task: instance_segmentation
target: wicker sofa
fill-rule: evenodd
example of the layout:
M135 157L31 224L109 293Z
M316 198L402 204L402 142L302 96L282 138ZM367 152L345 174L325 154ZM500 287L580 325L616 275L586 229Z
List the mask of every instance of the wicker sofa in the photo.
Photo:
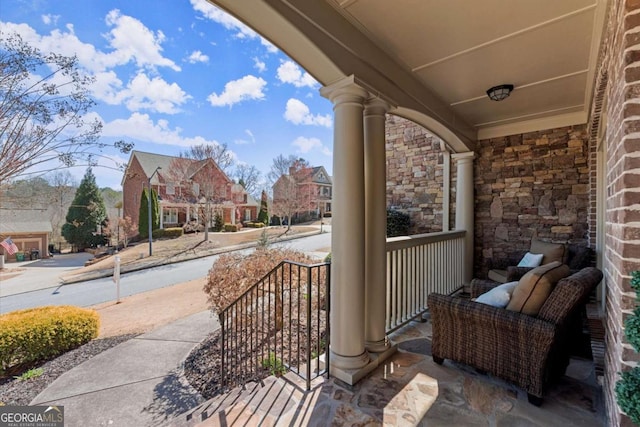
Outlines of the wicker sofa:
M575 320L591 293L602 279L602 273L597 268L587 267L559 281L543 304L537 316L528 315L479 303L460 297L433 293L428 296L428 305L433 326L432 347L433 360L439 364L448 359L468 365L517 385L527 392L530 403L540 406L545 388L563 375L569 363L571 349L567 343L571 342L569 338L574 332Z

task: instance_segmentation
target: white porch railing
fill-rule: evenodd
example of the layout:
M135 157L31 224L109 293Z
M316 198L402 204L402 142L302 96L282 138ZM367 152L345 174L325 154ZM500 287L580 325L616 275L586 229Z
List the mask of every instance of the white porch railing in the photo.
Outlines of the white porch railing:
M449 294L463 286L464 238L466 231L454 231L388 238L386 243L387 257L387 301L385 329L389 333L402 326L426 311L427 295L432 292Z

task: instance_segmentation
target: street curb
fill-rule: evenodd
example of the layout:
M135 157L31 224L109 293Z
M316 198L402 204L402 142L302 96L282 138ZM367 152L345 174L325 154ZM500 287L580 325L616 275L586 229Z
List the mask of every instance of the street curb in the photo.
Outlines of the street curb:
M178 263L191 260L217 255L224 253L237 251L257 247L257 242L243 244L212 249L205 254L203 254L181 257L177 259L175 257L167 258L155 261L151 261L147 264L130 266L128 269L126 265L121 267L120 273L123 274L134 272L160 266ZM113 276L113 268L110 268L81 274L68 279L60 279L60 286ZM317 229L317 231L302 233L292 236L286 236L269 242L270 244L284 242L310 236L323 234L323 231Z

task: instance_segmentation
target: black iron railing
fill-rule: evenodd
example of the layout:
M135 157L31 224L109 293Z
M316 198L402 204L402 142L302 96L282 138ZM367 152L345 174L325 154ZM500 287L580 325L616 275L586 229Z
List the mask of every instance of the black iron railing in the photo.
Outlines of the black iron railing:
M256 381L271 375L281 375L291 371L304 380L308 390L313 379L328 372L329 360L329 297L330 263L308 265L287 261L283 261L220 313L221 333L221 385L225 388L239 386L251 381Z

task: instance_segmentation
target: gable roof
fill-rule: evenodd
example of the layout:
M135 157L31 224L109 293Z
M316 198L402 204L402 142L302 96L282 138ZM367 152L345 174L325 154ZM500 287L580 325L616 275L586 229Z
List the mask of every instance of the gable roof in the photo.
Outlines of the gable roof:
M162 168L153 177L151 181L152 185L160 184L159 176L166 176L171 167L172 161L182 158L177 156L170 156L166 155L132 150L127 169L129 168L134 158L136 158L143 170L147 179L158 167ZM186 160L191 162L187 172L191 178L210 161L230 181L231 181L225 172L211 159L198 160L185 158ZM126 177L126 172L123 176L122 185Z
M4 235L10 235L14 233L48 233L52 231L52 226L49 217L48 211L44 209L0 209L0 233Z

